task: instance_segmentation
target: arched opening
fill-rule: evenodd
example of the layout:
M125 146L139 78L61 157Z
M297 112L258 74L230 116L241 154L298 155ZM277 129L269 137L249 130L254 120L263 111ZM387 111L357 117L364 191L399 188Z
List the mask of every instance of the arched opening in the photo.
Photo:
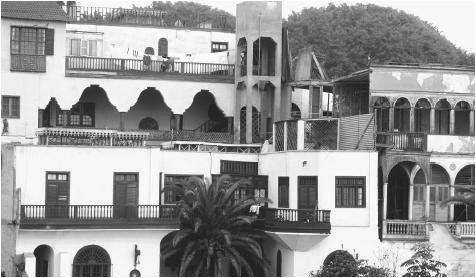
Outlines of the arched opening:
M461 101L456 104L454 111L455 109L455 114L454 125L455 123L454 131L456 135L470 135L470 113L471 109L470 105L466 102L465 101Z
M148 117L147 117L143 119L139 122L139 130L159 130L159 127L157 121L152 118Z
M111 104L105 91L100 87L96 85L92 85L84 90L79 100L67 113L67 126L77 127L113 128L111 129L119 128L120 124L120 118L118 110ZM58 119L58 124L61 123L61 119Z
M389 131L389 112L390 104L387 98L385 97L378 97L374 104L374 110L376 118L377 127L377 131Z
M276 266L276 277L281 277L282 275L282 255L280 250L277 251Z
M163 253L171 247L167 245L171 243L173 234L170 233L163 237L163 238L160 243L160 277L178 277L179 271L179 263L181 259L181 253L169 256L168 258L164 259Z
M420 132L429 133L430 131L430 116L431 106L428 100L424 98L420 98L415 105L414 116L414 122L415 132Z
M144 50L144 54L149 55L154 55L155 53L154 48L150 47L146 47L145 52Z
M53 277L54 275L53 270L54 272L54 267L53 263L54 255L53 251L51 247L47 245L41 245L37 247L36 247L33 253L36 259L35 276L38 277Z
M413 183L412 217L413 220L424 220L425 216L425 212L426 186L426 178L423 170L420 168L417 172L414 178Z
M228 122L222 110L218 107L216 103L215 98L208 90L203 90L196 94L190 107L186 109L183 115L183 128L186 130L193 130L203 132L228 132Z
M455 195L464 196L470 194L472 189L474 199L475 177L475 164L472 165L468 165L462 168L458 173L455 180ZM475 217L475 207L468 204L461 203L454 205L454 221L474 221Z
M158 55L164 57L164 58L168 57L168 40L165 38L160 38L158 44Z
M394 108L394 128L400 132L408 132L410 129L410 105L409 101L405 98L399 98L396 102Z
M450 120L449 121L451 107L447 100L446 99L442 99L436 104L435 109L435 134L440 134L442 135L449 134L449 130Z
M404 162L403 162L393 167L388 176L387 201L387 219L393 219L408 220L408 213L409 187L410 184L408 170L410 167Z
M291 106L291 118L294 119L300 119L301 117L301 112L298 106L294 103L292 103Z
M269 37L261 37L253 42L253 75L268 76L275 76L276 49L276 42Z
M142 120L146 118L150 118L156 121L158 126L161 130L170 130L171 126L171 121L172 113L171 109L167 106L160 92L153 88L148 88L142 92L136 102L129 110L126 114L125 119L125 129L136 129Z
M237 52L239 55L240 74L241 76L245 76L247 72L247 42L245 37L239 39L237 47Z
M439 203L449 198L449 190L450 180L449 176L446 171L443 167L437 164L430 164L431 174L431 183L429 188L430 190L430 214L428 219L432 221L448 221L448 217L449 209L445 206L441 207Z
M42 113L42 119L39 127L48 127L63 126L63 115L61 107L60 107L55 98L51 98L48 104Z
M252 107L252 142L255 143L260 141L259 131L260 123L260 114L257 109L253 106ZM244 144L246 141L246 106L243 106L240 111L240 143Z
M110 257L106 250L99 246L95 245L90 245L82 248L77 252L74 258L73 263L73 277L109 277L111 274L111 262Z

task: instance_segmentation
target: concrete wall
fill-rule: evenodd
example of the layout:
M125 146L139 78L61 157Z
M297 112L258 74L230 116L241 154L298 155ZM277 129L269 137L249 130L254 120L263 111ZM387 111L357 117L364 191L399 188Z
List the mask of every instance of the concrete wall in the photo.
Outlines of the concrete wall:
M474 154L475 152L474 136L465 136L443 135L428 135L427 148L428 152L445 153L453 153L470 154Z

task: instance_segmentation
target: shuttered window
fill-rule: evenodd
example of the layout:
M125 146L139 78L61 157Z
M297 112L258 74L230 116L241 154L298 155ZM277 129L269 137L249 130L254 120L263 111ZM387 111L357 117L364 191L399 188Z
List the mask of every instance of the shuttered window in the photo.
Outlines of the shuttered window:
M258 163L256 162L234 161L225 160L221 160L220 163L220 173L225 174L249 175L257 175L258 173Z
M365 199L365 177L336 177L336 195L335 204L336 208L357 208L366 206Z
M278 207L282 207L287 208L289 207L289 177L278 177Z
M54 55L54 29L46 29L45 38L45 54L48 55Z

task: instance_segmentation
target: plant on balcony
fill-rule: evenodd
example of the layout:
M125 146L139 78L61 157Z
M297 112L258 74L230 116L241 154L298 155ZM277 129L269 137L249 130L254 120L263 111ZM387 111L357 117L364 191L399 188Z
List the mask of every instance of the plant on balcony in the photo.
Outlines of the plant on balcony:
M246 180L231 184L229 176L223 176L218 179L217 183L207 186L202 179L192 178L186 183L172 188L182 199L177 203L180 220L180 230L169 233L164 239L161 245L161 256L165 259L165 263L173 268L178 268L179 276L266 276L268 264L264 257L261 242L267 237L264 232L255 228L253 224L255 218L243 215L243 211L252 205L271 201L266 198L258 198L250 197L243 200L233 200L235 191L239 186L250 182Z
M433 259L433 250L430 244L426 243L417 244L412 248L415 252L410 259L406 261L401 264L402 267L407 267L406 273L402 276L407 277L446 277L446 274L442 273L442 268L446 268L446 264L440 261Z

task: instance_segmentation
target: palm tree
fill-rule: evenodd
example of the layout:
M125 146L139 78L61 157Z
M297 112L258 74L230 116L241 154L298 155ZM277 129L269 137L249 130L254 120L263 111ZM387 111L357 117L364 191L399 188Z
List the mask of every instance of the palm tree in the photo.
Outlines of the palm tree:
M458 185L454 185L455 189L459 189L459 193L454 196L448 198L440 203L440 206L445 206L453 204L460 204L467 205L473 208L474 210L475 204L475 189L474 185L470 186Z
M167 264L171 264L179 268L179 276L224 276L228 275L239 276L252 276L266 274L268 264L265 260L260 242L267 238L264 232L254 227L254 217L247 216L243 213L249 206L271 201L266 198L255 198L250 196L243 200L233 200L235 190L242 185L249 185L249 181L243 180L231 184L231 177L223 176L218 179L217 183L207 186L202 179L194 177L190 178L188 183L174 186L173 190L183 197L177 205L179 211L180 229L170 233L165 237L161 246L161 253Z

